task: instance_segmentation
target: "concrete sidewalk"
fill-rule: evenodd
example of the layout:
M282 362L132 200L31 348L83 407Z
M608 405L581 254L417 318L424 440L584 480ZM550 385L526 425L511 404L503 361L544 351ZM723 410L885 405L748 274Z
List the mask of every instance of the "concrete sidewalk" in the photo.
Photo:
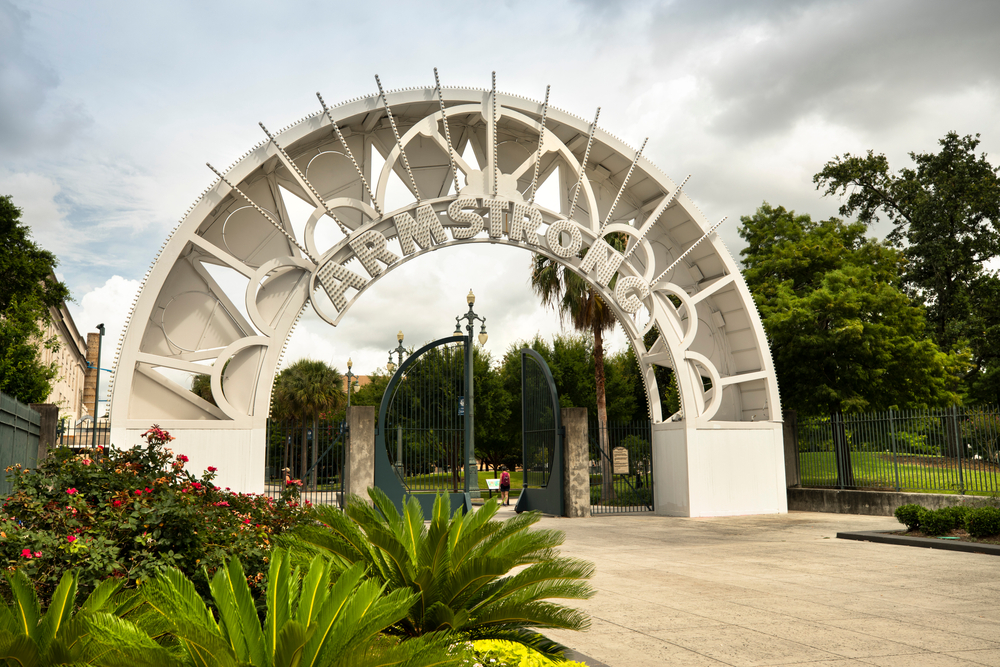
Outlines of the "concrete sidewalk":
M595 562L595 597L578 605L592 616L592 629L587 633L553 632L547 634L584 655L613 667L684 665L807 665L811 667L1000 665L1000 557L835 539L836 532L848 530L894 530L900 525L893 518L793 512L789 515L694 519L623 515L574 519L544 518L539 525L566 531L563 553Z

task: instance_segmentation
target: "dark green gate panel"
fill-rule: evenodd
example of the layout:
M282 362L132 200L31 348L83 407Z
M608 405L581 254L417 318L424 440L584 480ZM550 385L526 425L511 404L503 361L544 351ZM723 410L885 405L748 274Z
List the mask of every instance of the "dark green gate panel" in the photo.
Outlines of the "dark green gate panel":
M37 462L41 415L30 407L5 394L0 394L0 494L5 497L10 494L11 486L7 479L6 468L18 464L25 468L36 468Z
M472 503L464 490L464 472L466 429L464 414L460 407L460 399L466 395L465 380L465 336L449 336L425 345L402 362L390 380L381 402L376 429L374 484L386 493L400 511L405 500L410 497L419 499L426 518L430 515L437 494L448 494L452 512L459 508L469 512Z
M563 430L560 421L560 409L558 395L551 372L543 358L532 349L521 349L522 385L522 437L523 487L515 508L516 512L535 510L557 516L564 516Z

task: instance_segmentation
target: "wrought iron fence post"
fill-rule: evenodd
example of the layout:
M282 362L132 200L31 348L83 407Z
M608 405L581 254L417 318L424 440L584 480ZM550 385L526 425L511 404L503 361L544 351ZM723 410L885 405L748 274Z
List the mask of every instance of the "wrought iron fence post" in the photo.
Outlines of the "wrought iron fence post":
M964 443L961 434L960 424L958 418L958 410L957 405L952 405L951 410L952 424L954 431L956 443L959 483L959 493L964 496L965 492L963 469L963 460L962 451L964 448Z
M890 436L892 451L895 484L896 492L902 491L899 480L898 459L896 444L896 438L893 411L890 407L888 415L889 415Z

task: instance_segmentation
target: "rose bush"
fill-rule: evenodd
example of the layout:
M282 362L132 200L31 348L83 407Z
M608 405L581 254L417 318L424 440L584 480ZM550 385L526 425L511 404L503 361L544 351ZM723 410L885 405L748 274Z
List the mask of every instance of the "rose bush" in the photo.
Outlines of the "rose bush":
M34 581L41 599L47 601L63 573L75 567L79 573L79 588L85 595L107 576L123 579L126 586L133 586L170 567L177 567L195 582L202 594L208 596L208 577L235 555L243 563L252 592L262 594L273 537L307 521L306 508L299 504L298 485L288 484L280 498L232 492L214 485L217 469L211 466L198 477L184 468L189 458L165 447L174 438L154 425L144 436L147 444L126 450L107 448L92 450L55 449L36 469L10 468L13 490L0 511L0 561L8 569L20 568Z

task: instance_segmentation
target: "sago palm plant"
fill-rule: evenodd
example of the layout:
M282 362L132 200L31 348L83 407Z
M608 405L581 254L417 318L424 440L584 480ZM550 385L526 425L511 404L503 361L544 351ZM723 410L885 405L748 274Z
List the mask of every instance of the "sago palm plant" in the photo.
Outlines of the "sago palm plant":
M351 497L343 511L326 505L315 508L315 516L324 526L305 527L295 533L301 545L330 555L339 568L366 567L370 576L395 591L413 594L413 602L395 630L411 637L439 631L466 640L492 639L519 642L551 657L560 657L564 647L537 632L546 628L581 630L589 628L589 619L584 613L551 601L555 599L587 599L594 593L587 580L595 570L590 563L559 556L556 548L564 541L561 531L531 530L541 514L529 511L504 521L494 519L499 507L493 499L473 513L448 516L449 503L443 495L437 498L427 526L418 501L410 497L402 516L384 493L373 487L369 492L373 505L358 497Z
M169 634L180 643L180 665L232 667L251 665L256 667L427 666L458 664L458 658L448 654L447 636L437 635L404 641L381 633L404 618L416 596L402 589L383 595L384 585L364 578L363 564L343 569L331 587L332 564L317 556L301 578L285 550L273 550L266 593L267 617L261 624L242 566L236 558L217 571L209 586L219 617L218 622L186 576L175 568L142 586L142 594L154 613L169 621Z
M168 650L156 642L150 635L151 630L155 635L155 619L143 629L122 617L134 614L137 609L136 594L120 593L121 582L112 578L99 584L76 612L77 580L75 571L64 574L45 613L41 611L34 587L26 575L19 570L6 574L12 599L11 603L0 605L0 664L27 667L55 665L104 665L110 667L135 667L171 665L174 661Z

